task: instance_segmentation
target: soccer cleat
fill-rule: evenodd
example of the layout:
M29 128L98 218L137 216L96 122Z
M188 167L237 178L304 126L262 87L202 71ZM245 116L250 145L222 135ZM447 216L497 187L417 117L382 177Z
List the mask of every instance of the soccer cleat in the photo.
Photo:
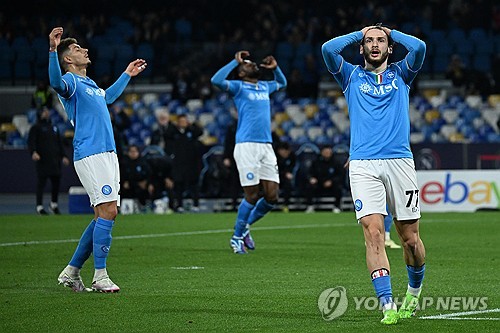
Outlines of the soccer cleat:
M87 292L91 291L91 289L84 286L83 281L82 281L80 276L73 276L66 272L66 269L64 269L59 276L58 279L59 284L61 284L72 289L73 291L78 292Z
M48 215L48 213L44 208L44 207L40 205L41 206L37 206L36 209L38 215Z
M255 250L255 243L250 233L250 229L247 228L243 233L243 240L245 247L249 250Z
M230 241L230 245L233 250L234 253L239 254L246 254L247 252L245 249L245 245L243 239L243 237L239 237L233 236Z
M381 321L382 324L388 325L392 325L397 323L398 321L398 314L397 310L393 309L388 309L383 312L384 317L383 318Z
M57 207L53 208L51 207L50 209L52 213L56 215L60 215L61 214L59 208Z
M332 212L335 213L341 213L341 210L336 206L335 205L332 209Z
M391 249L399 249L402 247L396 243L391 239L387 239L386 241L385 239L385 247L387 247Z
M95 281L92 282L92 290L97 292L108 293L112 293L119 292L120 288L110 279L108 275L103 275L105 276L100 277Z
M308 206L307 207L305 211L305 213L314 213L315 211L314 206L310 205Z
M420 293L418 297L412 295L407 292L402 304L399 310L398 314L400 318L405 319L410 318L415 315L418 305L418 304Z

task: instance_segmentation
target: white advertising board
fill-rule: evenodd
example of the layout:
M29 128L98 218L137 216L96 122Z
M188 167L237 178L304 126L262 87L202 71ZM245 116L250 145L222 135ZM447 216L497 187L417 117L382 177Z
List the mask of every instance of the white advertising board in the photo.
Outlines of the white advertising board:
M420 207L422 212L471 212L481 209L487 208L489 209L500 208L500 170L442 170L438 171L417 171L417 175L419 187Z

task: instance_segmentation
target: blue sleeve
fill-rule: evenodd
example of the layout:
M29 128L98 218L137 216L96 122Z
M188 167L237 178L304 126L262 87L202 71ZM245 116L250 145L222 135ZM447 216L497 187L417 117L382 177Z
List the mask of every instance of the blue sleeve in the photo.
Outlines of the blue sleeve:
M234 59L217 71L211 79L211 83L219 88L224 91L230 91L233 95L236 94L240 86L239 81L231 81L226 79L229 74L230 74L232 70L238 66L238 62Z
M49 52L49 69L48 67L49 75L49 79L51 87L60 95L63 97L67 97L69 96L68 92L69 88L66 83L62 78L62 74L61 69L59 64L57 52Z
M269 93L270 94L281 89L285 88L287 85L287 81L285 76L279 66L273 71L275 80L273 81L268 81Z
M326 65L329 71L333 74L339 72L344 61L343 57L340 54L346 46L353 44L358 43L362 40L363 36L362 31L352 32L352 33L334 38L326 42L322 46L322 54Z
M278 65L274 71L274 74L275 80L278 84L277 90L279 90L285 88L287 85L287 81L285 76L279 66Z
M120 77L105 91L106 93L105 95L106 103L109 104L113 103L123 92L131 78L126 72L122 73Z
M401 44L409 51L405 58L408 68L413 71L418 71L422 67L426 52L426 44L421 40L413 36L394 30L391 31L391 36L394 41Z

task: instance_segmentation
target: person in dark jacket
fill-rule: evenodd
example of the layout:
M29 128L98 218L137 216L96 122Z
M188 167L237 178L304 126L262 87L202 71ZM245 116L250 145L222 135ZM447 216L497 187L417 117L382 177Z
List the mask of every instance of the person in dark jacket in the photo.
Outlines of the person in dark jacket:
M130 145L128 148L128 152L127 157L124 158L121 167L121 182L120 195L124 198L137 199L142 208L145 208L147 199L149 198L148 191L149 181L151 177L151 169L146 159L141 157L139 147L136 145Z
M282 209L285 213L289 211L290 198L292 194L293 188L294 174L294 170L296 163L296 155L287 142L281 142L277 144L276 153L277 158L280 181L280 193L284 200Z
M335 213L341 212L340 207L342 192L346 174L344 166L339 160L334 158L333 151L330 146L326 146L321 149L320 157L314 161L310 169L309 182L305 192L308 207L305 212L310 213L314 212L313 199L313 194L317 197L334 197L335 201L332 211Z
M172 174L173 172L173 165L172 160L169 155L166 155L161 147L152 145L147 147L143 153L143 155L150 167L151 171L151 176L148 189L149 195L153 203L153 210L158 213L165 213L169 214L173 212L174 208L174 183Z
M37 114L38 118L37 123L32 126L29 132L28 139L28 147L32 160L35 161L37 176L36 201L36 210L39 215L46 215L49 213L44 209L43 200L43 193L47 180L50 179L52 187L50 209L55 214L61 214L58 205L58 196L62 174L61 169L61 162L65 165L69 165L69 160L64 150L61 137L57 126L53 125L50 120L50 109L44 106Z
M224 186L231 199L232 210L237 210L238 206L238 199L241 195L242 191L242 188L240 184L238 171L236 165L233 154L235 145L235 138L237 126L237 118L235 118L231 124L227 128L224 144L224 156L223 163L227 175L227 179L228 183Z
M190 123L186 115L182 114L177 117L177 121L175 126L169 126L167 130L167 139L172 150L173 168L173 174L175 185L175 193L177 201L176 206L177 212L184 212L183 199L185 191L189 192L190 196L193 201L193 206L190 211L196 212L199 211L199 175L201 167L201 157L199 149L200 142L197 140L204 132L198 125Z

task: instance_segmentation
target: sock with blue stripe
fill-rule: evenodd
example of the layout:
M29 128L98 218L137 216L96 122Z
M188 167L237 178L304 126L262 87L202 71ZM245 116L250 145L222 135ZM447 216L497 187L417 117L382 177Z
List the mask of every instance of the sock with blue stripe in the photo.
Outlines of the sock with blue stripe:
M251 225L256 222L260 219L266 214L274 208L274 205L267 202L264 198L260 198L257 202L255 206L252 210L248 218L247 224Z
M112 238L111 233L114 222L113 220L107 220L99 217L96 222L93 235L93 243L94 265L95 269L102 269L106 267L106 262L111 244Z
M407 269L409 281L408 288L408 292L414 296L418 297L420 293L424 276L425 270L425 264L419 267L418 267L407 265Z
M242 237L244 230L246 229L247 221L251 212L254 207L255 206L249 203L244 199L243 199L240 204L238 210L237 217L234 228L234 236L237 237Z
M389 305L393 303L391 282L389 272L385 267L380 269L374 270L371 274L372 281L376 294L376 295L379 300L381 305L385 308L388 303Z
M76 249L68 265L81 269L86 260L89 258L93 250L93 235L96 222L95 220L92 220L82 234Z

